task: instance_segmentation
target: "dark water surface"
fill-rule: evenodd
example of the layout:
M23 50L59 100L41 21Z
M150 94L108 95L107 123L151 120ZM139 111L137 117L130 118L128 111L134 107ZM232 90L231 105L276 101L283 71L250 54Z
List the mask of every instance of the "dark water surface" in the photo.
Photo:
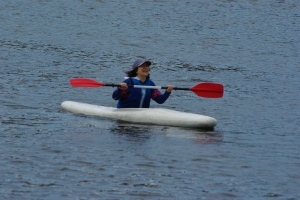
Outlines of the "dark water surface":
M300 92L299 26L300 12L298 0L186 1L136 1L68 0L64 1L50 0L7 1L0 0L0 88L1 130L0 149L0 189L1 199L300 199L300 135ZM114 107L116 102L111 99L112 88L71 88L68 81L73 77L88 77L99 81L119 83L136 57L143 57L153 61L151 76L157 85L171 84L182 87L191 87L200 82L210 81L224 84L225 92L223 99L203 99L188 91L175 91L164 105L152 103L152 107L161 107L212 116L219 121L214 131L208 131L159 126L134 125L114 120L76 115L63 111L60 107L61 101L70 100Z

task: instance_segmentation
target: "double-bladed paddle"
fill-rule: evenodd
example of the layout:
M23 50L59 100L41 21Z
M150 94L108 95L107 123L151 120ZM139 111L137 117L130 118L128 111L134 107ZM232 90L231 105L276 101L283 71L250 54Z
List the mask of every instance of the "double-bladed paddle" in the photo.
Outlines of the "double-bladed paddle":
M189 90L195 93L196 95L207 98L219 98L223 97L224 89L223 85L217 83L203 82L205 83L200 83L191 88L184 88L174 87L173 91L174 90ZM109 84L98 82L94 80L85 78L75 78L70 80L70 82L71 86L76 87L98 87L105 86L120 87L120 85L118 84ZM167 89L167 87L157 86L153 86L133 85L128 85L128 87L133 88L140 88L161 89Z

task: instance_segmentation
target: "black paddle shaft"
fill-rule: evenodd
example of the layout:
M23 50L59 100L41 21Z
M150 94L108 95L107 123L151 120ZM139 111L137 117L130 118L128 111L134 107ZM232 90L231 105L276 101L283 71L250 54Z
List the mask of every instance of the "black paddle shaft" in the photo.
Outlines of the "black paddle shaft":
M190 90L190 88L184 88L174 87L173 90ZM169 87L161 87L161 89L167 89Z

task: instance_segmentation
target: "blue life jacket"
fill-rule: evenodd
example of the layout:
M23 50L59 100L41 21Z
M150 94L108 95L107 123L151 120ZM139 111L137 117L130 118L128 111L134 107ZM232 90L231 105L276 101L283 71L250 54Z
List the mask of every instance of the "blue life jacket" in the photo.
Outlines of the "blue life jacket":
M118 89L114 91L113 95L113 99L118 100L117 108L149 108L150 104L151 98L160 104L165 102L168 97L169 97L170 93L166 92L162 95L157 89L141 88L129 88L126 90L122 90ZM139 79L135 78L128 78L123 81L124 82L128 85L140 85L151 86L155 86L154 82L147 78L145 82L141 82Z

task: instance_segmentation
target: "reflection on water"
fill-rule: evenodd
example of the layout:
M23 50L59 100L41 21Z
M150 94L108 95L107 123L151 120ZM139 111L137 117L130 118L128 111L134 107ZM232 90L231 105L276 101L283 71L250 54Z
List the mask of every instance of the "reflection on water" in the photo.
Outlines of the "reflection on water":
M110 129L111 132L118 135L127 140L138 142L143 142L149 139L152 131L151 130L151 126L139 125L141 126L137 125L124 124L124 122L116 121L116 125L111 128Z
M127 139L133 141L139 141L143 140L144 141L151 138L151 135L156 134L154 135L160 134L166 137L182 139L189 139L193 143L204 144L217 143L221 143L223 139L223 134L219 132L215 131L211 131L198 129L175 127L160 126L152 125L147 125L128 123L121 121L116 121L116 125L110 128L111 132L117 134L121 136L126 136Z
M219 132L207 132L209 133L197 134L197 135L196 139L192 140L199 144L205 144L218 143L222 143L223 141L223 134Z

